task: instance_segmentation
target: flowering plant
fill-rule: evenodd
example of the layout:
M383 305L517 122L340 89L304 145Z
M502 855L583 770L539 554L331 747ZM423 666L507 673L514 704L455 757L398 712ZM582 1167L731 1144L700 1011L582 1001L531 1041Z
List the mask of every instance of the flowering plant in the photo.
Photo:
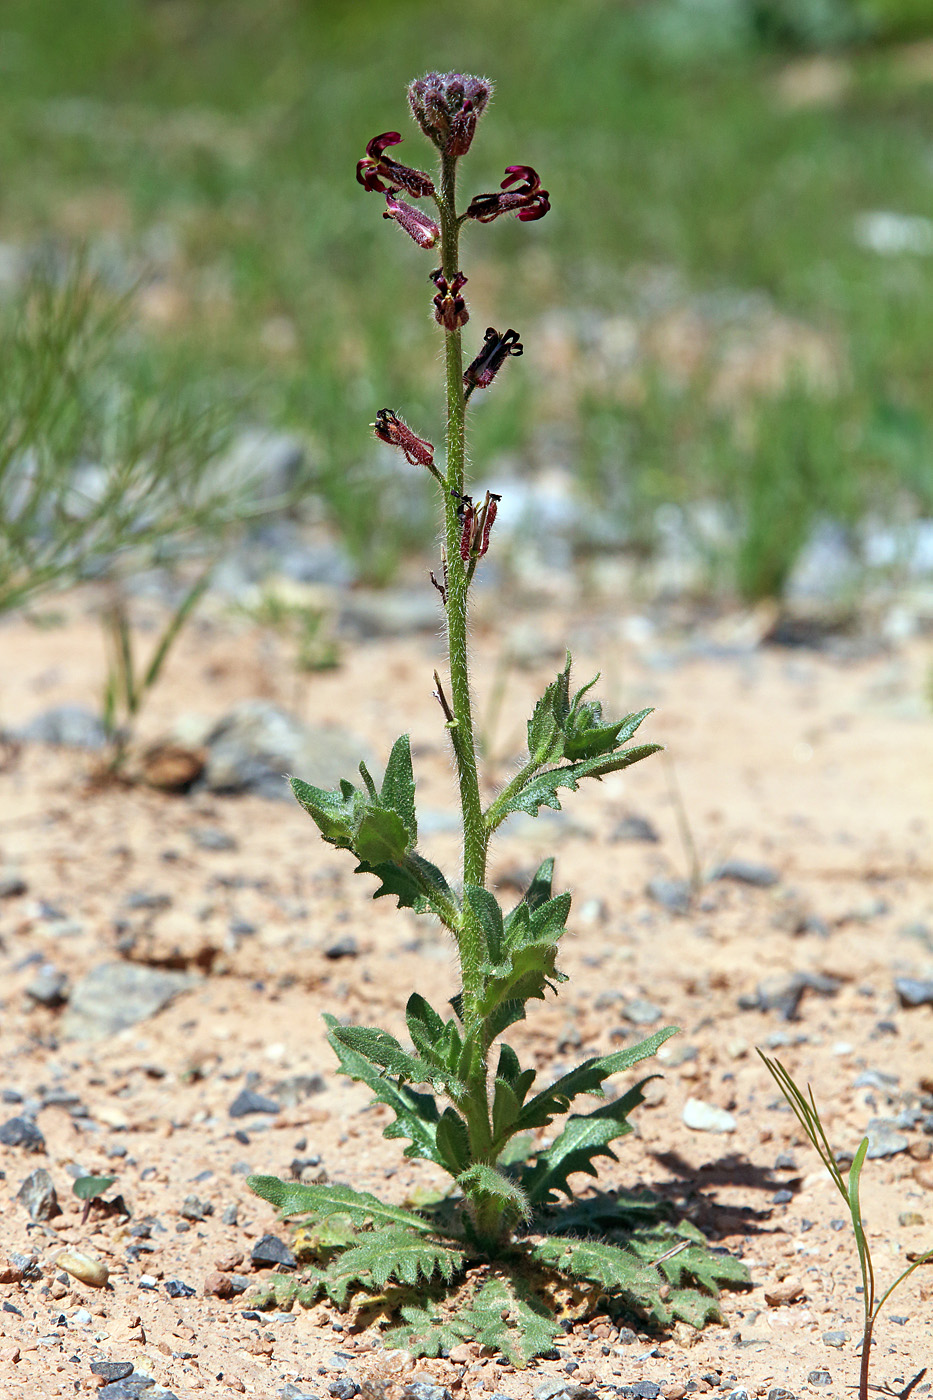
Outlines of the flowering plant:
M628 1115L642 1101L645 1079L588 1113L571 1111L579 1095L603 1097L603 1083L653 1054L676 1030L664 1028L640 1043L588 1060L534 1093L536 1075L500 1037L526 1015L526 1006L567 979L557 968L558 945L570 912L571 895L553 892L553 859L543 862L517 905L505 911L487 881L490 838L512 813L560 808L559 791L628 767L658 750L658 744L630 744L648 709L609 721L590 694L595 680L573 691L570 659L537 702L527 727L528 759L485 806L477 764L467 651L468 597L477 567L492 545L499 495L489 492L477 503L465 488L467 406L523 348L517 331L488 328L476 357L464 368L462 333L469 320L458 246L464 226L513 214L523 222L539 220L551 207L536 171L525 165L508 166L499 191L477 195L458 213L456 178L492 92L489 81L456 73L430 74L410 84L409 99L415 121L439 152L439 178L401 164L387 152L402 141L397 131L373 137L356 169L360 184L385 198L385 213L423 249L439 248L441 265L430 274L435 319L444 333L447 424L444 470L434 462L434 446L387 407L375 413L375 435L430 472L441 492L445 541L436 585L446 624L448 666L434 681L456 765L463 834L462 870L455 881L420 854L409 738L403 735L392 748L380 786L361 763L361 787L345 780L332 792L292 778L293 792L330 844L353 852L359 872L379 881L375 894L440 920L457 945L461 980L446 1017L415 991L406 1005L407 1045L383 1029L345 1025L328 1015L329 1038L344 1073L365 1084L395 1115L384 1136L409 1139L404 1155L431 1160L453 1178L453 1193L431 1210L402 1209L344 1185L299 1185L264 1176L249 1178L251 1188L286 1214L306 1218L300 1239L312 1261L296 1291L308 1303L323 1292L340 1305L376 1293L401 1315L392 1343L430 1355L467 1337L477 1337L519 1364L549 1349L560 1329L555 1315L560 1278L573 1277L584 1311L603 1297L657 1324L683 1318L698 1326L717 1313L717 1284L746 1277L739 1261L708 1253L696 1227L663 1219L648 1203L599 1194L577 1201L569 1177L596 1174L596 1158L617 1159L609 1144L632 1131ZM293 1280L277 1277L265 1297L271 1303L297 1288ZM442 1306L446 1292L462 1290L454 1316ZM560 1118L567 1121L549 1141L538 1134ZM408 200L431 201L431 213Z

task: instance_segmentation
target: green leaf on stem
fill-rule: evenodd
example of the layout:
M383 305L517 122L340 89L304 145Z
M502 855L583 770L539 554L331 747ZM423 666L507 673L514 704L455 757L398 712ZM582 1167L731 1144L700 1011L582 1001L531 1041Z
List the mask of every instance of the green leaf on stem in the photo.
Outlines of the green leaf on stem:
M662 746L657 744L647 744L547 769L530 778L521 788L501 805L495 803L490 811L491 829L495 829L510 813L521 811L536 817L542 805L560 811L560 801L556 793L561 786L575 791L584 777L600 778L612 772L619 771L661 750Z
M658 1031L639 1043L608 1055L591 1058L570 1071L538 1094L525 1105L516 1126L516 1131L546 1126L554 1117L565 1113L575 1097L584 1093L602 1096L602 1084L610 1076L628 1069L638 1062L655 1054L662 1044L677 1032L678 1028L671 1026Z
M78 1200L89 1201L95 1199L103 1195L118 1179L114 1176L98 1176L88 1175L77 1178L73 1184L73 1191Z
M514 1181L495 1168L484 1163L475 1163L458 1177L458 1183L471 1201L491 1198L500 1202L505 1210L514 1218L529 1219L531 1214L528 1198L524 1190Z
M383 1128L383 1136L389 1139L407 1137L412 1141L404 1152L405 1157L424 1158L443 1166L436 1147L436 1128L440 1114L433 1095L422 1093L386 1078L382 1070L335 1035L336 1030L341 1029L333 1016L325 1014L324 1019L329 1029L327 1038L338 1057L342 1071L353 1079L367 1084L377 1100L389 1106L395 1114L395 1121Z
M434 1226L415 1213L384 1203L370 1193L356 1191L343 1184L307 1185L296 1182L286 1182L269 1175L252 1175L247 1178L247 1184L254 1193L274 1206L283 1217L302 1215L313 1223L335 1215L346 1215L354 1225L360 1226L368 1224L402 1226L424 1232L431 1232Z
M586 1239L581 1240L549 1236L532 1248L531 1257L537 1261L577 1278L587 1279L612 1292L622 1292L643 1306L647 1301L657 1297L660 1281L656 1270L632 1252L617 1245Z
M569 1118L563 1130L550 1147L536 1154L535 1160L522 1175L522 1184L533 1204L553 1204L558 1200L556 1192L562 1192L572 1201L574 1193L568 1182L569 1174L580 1172L596 1177L599 1170L592 1164L598 1156L618 1160L608 1144L632 1131L627 1115L645 1099L642 1090L647 1078L613 1102L600 1107L589 1115L574 1115Z
M446 1282L450 1282L455 1272L463 1267L464 1255L462 1250L448 1243L427 1238L417 1230L392 1225L366 1232L331 1265L328 1272L347 1283L358 1283L368 1288L382 1289L391 1280L413 1287L421 1280L428 1282L437 1274Z
M436 1136L437 1151L445 1168L453 1177L458 1178L470 1166L472 1158L467 1124L453 1108L449 1107L444 1110L437 1125Z

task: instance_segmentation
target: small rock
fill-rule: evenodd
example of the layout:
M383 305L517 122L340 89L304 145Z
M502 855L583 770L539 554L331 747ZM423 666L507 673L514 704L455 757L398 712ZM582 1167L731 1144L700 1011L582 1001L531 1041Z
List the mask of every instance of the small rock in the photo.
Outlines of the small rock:
M827 1330L822 1335L822 1340L825 1345L834 1348L843 1348L851 1338L849 1332L842 1330Z
M140 1396L151 1396L155 1399L153 1388L155 1384L154 1379L139 1373L133 1372L126 1378L117 1382L103 1386L97 1393L97 1400L136 1400ZM159 1394L162 1400L166 1400L166 1393L159 1387Z
M328 1393L337 1400L353 1400L359 1393L360 1387L348 1377L342 1376L331 1382L328 1388Z
M62 1035L68 1039L87 1041L109 1037L156 1014L183 992L199 984L200 976L184 972L159 969L127 962L113 962L98 965L76 984L62 1022Z
M104 1287L109 1279L109 1269L103 1261L78 1250L66 1250L57 1256L56 1265L78 1280L93 1287Z
M610 834L609 840L613 842L628 841L637 841L651 843L657 843L660 839L657 832L651 823L646 819L637 815L629 814L620 820Z
M402 1391L403 1400L454 1400L450 1391L447 1387L414 1379L406 1384ZM335 1393L331 1387L331 1394Z
M189 829L188 834L192 841L199 849L218 852L233 851L238 850L238 842L226 832L216 827L198 827Z
M799 1279L788 1277L780 1282L767 1286L764 1293L766 1303L770 1306L783 1306L797 1301L803 1297L805 1292L803 1284Z
M222 1299L234 1296L234 1289L232 1279L228 1274L216 1270L211 1272L206 1276L203 1287L204 1296L212 1296Z
M18 870L12 867L6 867L0 874L0 899L19 897L28 893L28 885Z
M797 1400L795 1394L782 1387L774 1387L768 1393L767 1400Z
M193 1297L196 1290L191 1286L179 1279L170 1279L165 1282L164 1286L166 1292L171 1299Z
M35 1254L25 1255L11 1249L8 1253L9 1263L14 1271L18 1269L21 1280L30 1281L35 1281L42 1277L42 1269Z
M689 1098L683 1109L682 1120L686 1126L697 1131L716 1133L730 1133L736 1130L736 1121L733 1115L725 1110L695 1098Z
M297 1262L293 1253L279 1238L271 1234L266 1234L257 1241L251 1252L251 1257L254 1267L261 1268L281 1266L291 1269L295 1268Z
M813 1386L818 1387L824 1387L832 1384L832 1376L827 1370L816 1370L808 1373L808 1383Z
M23 1278L23 1268L18 1264L13 1262L10 1258L0 1255L0 1284L15 1284L21 1282Z
M647 1000L640 998L635 998L625 1003L621 1013L626 1020L637 1025L653 1025L665 1015L662 1008Z
M105 1361L95 1361L90 1364L91 1372L106 1382L116 1382L124 1379L133 1373L134 1367L133 1362Z
M775 977L759 984L755 994L751 997L746 995L739 998L739 1005L743 1009L777 1010L785 1021L798 1020L798 1009L805 992L811 990L826 996L835 995L839 988L839 982L833 978L812 973L796 972L791 974Z
M925 1223L925 1219L923 1215L916 1211L899 1212L898 1219L899 1226L907 1228L921 1226Z
M633 1400L657 1400L661 1393L661 1387L656 1383L649 1380L642 1380L635 1383L631 1388Z
M44 963L26 988L26 994L35 1002L50 1008L55 1008L64 1004L67 999L68 977L51 963Z
M208 756L203 780L210 791L226 793L250 792L291 802L292 796L284 775L293 774L321 788L336 788L341 778L358 772L360 757L367 759L366 746L351 733L336 726L309 726L267 700L243 702L218 721L207 737Z
M345 958L352 958L359 955L359 947L356 939L351 934L341 938L324 948L324 956L329 960L339 960Z
M221 1218L222 1225L234 1227L238 1224L238 1208L236 1203L232 1203L224 1209Z
M770 888L780 881L779 873L769 866L739 859L730 859L719 865L711 874L711 878L717 880L728 880L761 888Z
M692 892L688 881L676 879L656 878L647 883L646 892L650 898L673 914L686 915L690 908Z
M252 1114L278 1114L281 1108L280 1103L251 1089L244 1088L236 1096L228 1108L228 1113L231 1118L239 1118L248 1116Z
M46 1148L44 1136L33 1119L25 1116L18 1116L8 1120L0 1126L0 1144L9 1147L21 1147L25 1152L36 1153L45 1152Z
M933 979L897 978L894 983L895 990L903 1007L908 1008L929 1004L933 1004Z
M202 1202L196 1195L187 1195L182 1203L179 1213L183 1219L195 1222L201 1221L213 1214L213 1205L209 1202Z
M108 741L108 734L100 717L87 707L76 704L62 704L48 709L35 716L27 724L12 732L12 737L23 741L65 747L96 750L103 748Z
M897 1131L895 1123L887 1119L870 1119L868 1126L869 1147L867 1154L868 1159L891 1157L907 1150L910 1140L902 1133Z
M23 1181L16 1197L25 1207L33 1221L48 1221L61 1213L54 1184L48 1172L43 1169L36 1169Z
M321 1074L312 1075L295 1075L278 1082L270 1090L270 1094L281 1107L291 1109L297 1107L310 1097L326 1090L326 1082Z

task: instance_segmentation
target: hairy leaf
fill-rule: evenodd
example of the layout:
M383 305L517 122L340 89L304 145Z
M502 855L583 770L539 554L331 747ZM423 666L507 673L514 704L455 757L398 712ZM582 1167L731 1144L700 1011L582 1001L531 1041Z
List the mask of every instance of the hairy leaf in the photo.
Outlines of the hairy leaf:
M403 1303L400 1310L404 1322L385 1336L386 1345L407 1350L414 1355L436 1356L465 1340L475 1340L502 1353L515 1367L522 1368L533 1358L550 1350L562 1329L545 1304L528 1289L523 1280L503 1273L488 1279L474 1297L451 1316L444 1318L436 1301Z
M329 1271L336 1278L380 1289L393 1279L410 1286L418 1285L419 1279L429 1282L436 1273L446 1282L450 1282L455 1272L464 1266L464 1253L455 1246L427 1238L416 1231L395 1226L366 1232L333 1263Z
M387 1032L375 1027L341 1026L335 1020L330 1030L333 1038L375 1066L384 1070L400 1080L418 1083L430 1082L432 1078L431 1067L419 1058L404 1051L396 1038Z
M574 1195L567 1178L573 1173L581 1172L594 1177L599 1174L593 1160L599 1157L618 1158L607 1144L633 1131L627 1119L629 1113L643 1101L642 1085L648 1080L643 1080L619 1099L599 1108L589 1115L569 1117L563 1131L550 1147L538 1153L534 1162L522 1175L522 1184L533 1204L547 1204L556 1201L556 1192L562 1192L571 1200Z
M504 928L502 911L494 895L489 891L479 886L467 885L464 891L464 898L482 930L485 939L488 959L492 965L498 963L502 955L503 932Z
M332 1215L345 1215L357 1226L369 1223L380 1225L391 1224L430 1233L433 1228L431 1224L413 1212L384 1203L370 1193L356 1191L344 1184L307 1185L295 1182L286 1182L272 1176L252 1175L247 1178L247 1184L253 1192L276 1207L284 1217L302 1215L311 1220L323 1220Z
M660 1046L678 1031L676 1027L666 1027L639 1043L608 1055L590 1058L563 1076L533 1098L523 1108L516 1130L546 1126L555 1116L565 1113L576 1096L586 1093L602 1096L602 1083L611 1076L628 1069L640 1061L655 1054Z
M466 1124L459 1114L452 1108L448 1107L441 1116L437 1126L436 1137L437 1151L446 1170L457 1179L469 1167L471 1160L469 1136Z
M586 1239L578 1240L551 1236L536 1244L531 1251L532 1258L573 1277L589 1279L609 1292L623 1292L642 1303L657 1296L660 1280L657 1272L635 1254L616 1245Z
M600 778L612 772L619 771L661 750L663 746L656 744L646 744L586 758L547 769L530 778L526 784L495 810L494 826L498 826L509 813L521 811L536 817L542 805L560 811L561 805L557 793L562 786L575 791L584 777Z
M422 1157L443 1166L436 1147L436 1126L440 1116L434 1096L418 1092L404 1085L398 1085L388 1079L364 1057L339 1040L334 1033L339 1028L335 1018L325 1013L324 1019L329 1028L328 1039L340 1062L341 1068L349 1077L367 1084L373 1092L377 1100L388 1105L395 1114L395 1121L382 1130L387 1139L406 1137L412 1140L403 1154L408 1157Z
M504 1209L517 1218L528 1219L531 1213L528 1199L524 1190L516 1183L497 1169L486 1164L478 1163L471 1166L458 1177L458 1183L471 1200L479 1198L490 1197L500 1201Z
M382 804L397 813L403 823L407 833L410 848L417 844L417 825L415 809L415 785L413 775L409 736L403 735L395 742L386 765L380 796Z
M445 1022L421 994L413 993L406 1006L406 1021L412 1041L424 1061L442 1070L446 1076L458 1077L464 1054L464 1041L453 1017Z
M459 914L458 901L441 871L432 863L415 851L410 851L403 861L371 864L361 860L353 873L372 874L382 882L372 897L396 896L399 908L411 908L420 914L430 909L450 928L456 928Z

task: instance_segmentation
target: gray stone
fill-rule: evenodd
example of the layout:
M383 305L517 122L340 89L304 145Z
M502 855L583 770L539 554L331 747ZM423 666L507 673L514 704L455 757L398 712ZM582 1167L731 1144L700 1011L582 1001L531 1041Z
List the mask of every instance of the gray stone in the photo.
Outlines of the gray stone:
M744 995L739 998L739 1005L743 1009L777 1010L785 1021L797 1020L800 1003L806 991L811 990L825 996L835 995L840 985L836 979L820 974L797 972L769 979L759 984L754 996Z
M933 1004L933 979L899 978L894 981L895 990L903 1007L915 1007L928 1004Z
M195 845L200 849L210 851L234 851L238 849L238 844L233 837L219 828L211 827L189 828L188 834Z
M140 1396L152 1391L155 1384L154 1378L138 1373L133 1372L128 1376L114 1383L103 1386L97 1393L98 1400L136 1400Z
M184 1220L198 1222L215 1213L211 1202L202 1202L196 1195L190 1194L183 1200L179 1213Z
M690 883L686 880L663 878L656 878L649 881L646 887L646 892L650 898L673 914L684 915L689 912L692 894Z
M0 874L0 898L12 898L22 896L28 892L28 886L21 874L15 867L7 866Z
M832 1376L827 1370L816 1370L808 1373L808 1383L815 1387L825 1387L832 1384Z
M905 1135L897 1130L897 1126L894 1120L875 1118L869 1121L867 1133L869 1140L868 1159L876 1159L890 1157L907 1150L910 1141Z
M91 1372L100 1377L106 1382L116 1382L124 1379L133 1373L134 1367L133 1362L105 1361L95 1361L90 1364Z
M730 1133L736 1130L736 1121L733 1115L725 1110L695 1098L688 1098L683 1110L682 1119L686 1126L697 1131L716 1133Z
M336 1400L352 1400L359 1394L359 1387L349 1376L341 1376L328 1385L328 1393Z
M644 998L634 998L624 1003L621 1013L626 1020L637 1025L653 1025L664 1015L662 1008Z
M68 998L68 980L66 974L55 968L53 964L45 963L39 969L36 975L26 987L26 994L36 1003L52 1008L60 1007Z
M24 1179L15 1198L26 1208L31 1219L35 1221L48 1221L61 1213L54 1184L49 1173L43 1169L37 1169Z
M300 1384L292 1383L288 1383L277 1391L278 1400L320 1400L319 1395Z
M797 1400L796 1394L782 1387L774 1387L768 1393L767 1400Z
M279 1238L271 1234L266 1234L257 1241L251 1252L251 1258L254 1266L263 1267L273 1267L278 1266L294 1269L297 1262L293 1253Z
M308 1098L326 1090L326 1082L320 1074L312 1075L295 1075L278 1082L270 1090L270 1094L282 1108L295 1108Z
M103 747L109 739L101 718L88 707L76 704L62 704L41 712L19 729L12 731L12 737L25 741L65 747L97 750Z
M244 1088L236 1096L229 1106L228 1111L229 1116L233 1118L245 1117L254 1114L279 1114L282 1104L251 1089Z
M661 1394L661 1388L657 1383L649 1380L643 1380L635 1383L631 1388L633 1400L656 1400Z
M404 1387L402 1392L403 1400L453 1400L450 1390L446 1387L416 1379L412 1379Z
M596 1400L596 1391L588 1387L565 1380L552 1379L536 1387L533 1392L534 1400Z
M778 883L780 878L779 873L769 866L739 859L730 859L721 864L712 872L711 879L727 880L763 888L768 888Z
M834 1348L843 1348L851 1338L851 1334L844 1330L828 1330L822 1334L822 1340L825 1345Z
M340 630L342 634L362 639L413 635L426 632L436 632L441 614L440 599L434 591L420 587L416 589L357 590L344 593L341 599Z
M624 817L619 821L610 834L609 839L614 842L627 841L635 841L653 843L657 843L659 839L658 833L650 822L646 818L631 814Z
M113 1035L154 1015L170 1003L175 997L200 983L200 976L184 972L157 969L125 962L103 963L91 970L73 989L71 1000L62 1020L62 1033L65 1038L76 1040L97 1040Z
M329 960L335 961L345 958L353 958L359 955L359 948L356 938L351 935L347 935L326 946L324 950L324 956Z
M32 1118L24 1116L18 1116L8 1120L0 1126L0 1145L11 1147L20 1147L25 1151L35 1153L44 1152L46 1148L44 1136Z
M224 1209L221 1217L222 1225L234 1227L238 1224L238 1208L236 1203L232 1203Z
M284 800L293 800L286 777L294 775L320 788L336 788L341 778L357 776L360 758L370 762L364 743L339 726L309 726L268 700L242 702L216 723L207 736L208 755L202 782L212 791L226 793L252 792Z

